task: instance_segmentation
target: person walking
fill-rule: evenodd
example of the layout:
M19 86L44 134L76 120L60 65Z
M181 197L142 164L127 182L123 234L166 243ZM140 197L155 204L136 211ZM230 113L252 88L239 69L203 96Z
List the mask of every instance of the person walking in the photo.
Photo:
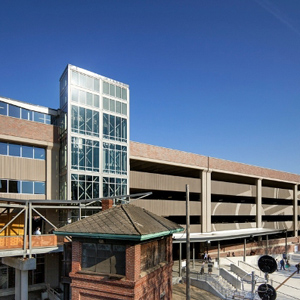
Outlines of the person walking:
M203 275L204 273L205 262L203 262L201 266L200 273L200 275Z
M281 259L280 262L280 270L283 270L281 269L285 270L285 263L283 259Z
M297 274L299 274L300 268L300 263L298 263L297 265L296 263Z

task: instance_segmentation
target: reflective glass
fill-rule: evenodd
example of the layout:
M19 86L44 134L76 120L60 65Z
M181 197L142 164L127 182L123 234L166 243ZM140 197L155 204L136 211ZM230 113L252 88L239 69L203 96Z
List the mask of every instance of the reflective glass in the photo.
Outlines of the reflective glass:
M93 166L92 164L93 158L93 154L91 142L92 141L86 140L87 143L86 148L86 170L87 170L91 171Z
M9 144L9 155L11 156L15 156L20 157L20 154L21 146L16 144Z
M79 103L81 104L85 104L86 102L86 92L84 91L79 91Z
M87 89L92 90L93 90L94 85L94 81L92 77L88 76L86 76L86 85Z
M110 111L115 112L115 100L110 99Z
M7 193L7 180L0 180L0 193Z
M99 96L100 95L94 95L94 107L99 108L100 107Z
M44 123L44 115L43 113L35 112L34 113L34 121L42 123Z
M34 158L37 159L45 160L45 149L43 148L38 148L34 147Z
M116 140L121 141L121 119L120 117L116 117L116 128L115 126L116 130Z
M79 85L82 87L86 87L86 76L83 74L79 73Z
M123 115L127 115L127 104L123 103L122 104L122 113Z
M110 114L109 125L109 135L110 139L114 139L115 137L115 116L111 115Z
M29 181L22 181L22 193L27 194L33 194L33 182Z
M117 101L116 102L116 113L122 114L121 113L121 102Z
M20 193L20 182L18 181L13 180L9 180L9 193Z
M45 194L45 183L43 182L34 182L34 194Z
M103 97L103 109L108 110L109 110L109 99L105 97Z
M13 117L20 118L20 107L15 106L13 105L9 105L9 116Z
M26 109L23 109L22 107L21 112L21 118L25 120L32 120L32 112Z
M99 171L99 144L97 147L96 145L93 149L93 165L94 171Z
M123 141L127 141L127 121L126 119L122 119L122 137Z
M7 108L8 104L4 103L5 102L0 101L0 115L7 115Z
M98 92L99 92L99 79L94 79L94 90Z
M111 96L115 96L115 85L111 84L110 85L110 94Z
M87 134L91 135L92 133L92 128L93 124L92 117L92 110L88 109L86 109L86 121L85 119L86 123L85 122L86 130L86 134Z
M94 135L99 136L99 112L95 111L93 111L93 129Z
M1 142L0 143L0 155L7 155L7 145L9 144Z
M123 100L127 100L127 89L123 88L122 89L122 98Z
M109 120L108 122L109 116L108 114L103 114L103 136L106 138L108 138L108 126Z
M85 109L81 107L79 107L79 133L85 134Z
M33 158L33 147L27 146L22 146L22 157L31 158Z
M108 94L109 94L109 83L105 82L103 82L103 93Z
M87 92L86 96L87 96L86 100L86 104L90 106L94 105L93 104L93 94Z
M72 71L71 75L72 73L72 78L71 80L72 84L77 85L79 85L79 74L76 72L72 70Z
M72 88L72 99L70 99L74 102L78 103L79 97L79 93L78 89L74 88Z
M78 132L78 107L74 105L72 105L71 110L71 128L73 132Z
M121 98L121 87L117 86L116 87L116 97Z

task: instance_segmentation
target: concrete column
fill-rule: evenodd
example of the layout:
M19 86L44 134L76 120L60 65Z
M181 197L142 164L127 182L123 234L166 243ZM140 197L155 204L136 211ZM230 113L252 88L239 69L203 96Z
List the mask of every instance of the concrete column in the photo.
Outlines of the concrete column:
M294 185L293 196L293 222L294 236L297 237L298 235L298 185Z
M256 228L261 228L262 226L262 179L257 179L256 184Z
M32 270L36 269L36 259L34 258L27 258L29 259L10 257L6 257L2 258L2 263L14 268L15 268L15 299L18 300L28 300L28 270Z
M211 232L211 171L202 171L201 178L201 229L202 233Z

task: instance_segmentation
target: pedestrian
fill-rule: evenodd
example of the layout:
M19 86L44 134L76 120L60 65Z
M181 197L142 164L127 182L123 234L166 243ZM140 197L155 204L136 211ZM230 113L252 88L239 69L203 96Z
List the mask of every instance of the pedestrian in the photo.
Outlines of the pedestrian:
M208 263L208 274L211 275L212 273L213 264L212 263Z
M280 265L280 261L279 263L278 259L276 259L277 270L278 272Z
M35 235L41 235L40 227L37 227L35 231L32 233Z
M287 259L286 262L285 268L289 271L290 269L289 270L290 266L289 261Z
M204 254L204 260L207 261L208 257L208 253L206 251Z
M232 257L235 257L235 253L233 251L232 253Z
M203 275L204 273L205 262L203 262L201 266L200 273L200 275Z
M283 260L287 260L287 255L285 251L283 254Z
M281 259L280 262L280 270L283 270L281 269L285 270L285 263L283 259Z

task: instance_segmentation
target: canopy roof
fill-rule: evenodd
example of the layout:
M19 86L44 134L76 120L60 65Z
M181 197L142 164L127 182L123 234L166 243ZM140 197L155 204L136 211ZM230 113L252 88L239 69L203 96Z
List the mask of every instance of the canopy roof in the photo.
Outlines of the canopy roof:
M222 231L218 231L207 233L190 233L190 242L204 242L213 241L230 240L242 238L247 238L257 236L262 236L280 233L284 232L284 230L273 229L263 228L249 228L245 229L229 230ZM186 243L186 233L174 233L173 236L173 243Z
M60 235L78 237L96 238L105 239L131 240L138 241L147 240L152 238L170 235L177 232L183 231L183 228L175 223L154 214L142 208L129 204L123 204L100 212L79 221L69 224L54 231L55 235Z

